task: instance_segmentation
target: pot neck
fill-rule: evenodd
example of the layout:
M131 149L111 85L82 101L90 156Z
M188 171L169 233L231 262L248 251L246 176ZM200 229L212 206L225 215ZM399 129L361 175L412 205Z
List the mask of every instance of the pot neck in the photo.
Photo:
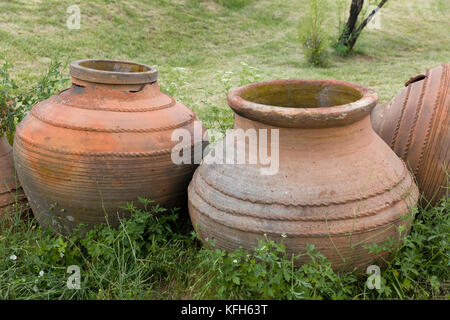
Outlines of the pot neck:
M372 128L369 115L348 125L323 128L316 128L312 129L308 128L290 128L274 126L257 121L235 114L235 118L234 129L242 129L245 131L249 129L255 129L257 132L261 129L267 129L270 136L270 130L279 129L280 145L284 145L288 147L292 146L293 140L303 144L313 144L320 139L321 142L326 141L331 144L344 139L346 140L361 139L372 139L376 134Z
M135 62L115 60L91 59L81 60L72 62L69 66L71 77L82 81L91 82L99 84L124 85L139 85L156 82L158 78L158 72L156 68L151 66Z
M134 93L142 91L145 88L156 88L159 92L159 86L157 82L140 84L108 84L85 81L71 76L71 83L77 87L85 88L89 88L93 90L98 89L110 90L120 92L129 92Z

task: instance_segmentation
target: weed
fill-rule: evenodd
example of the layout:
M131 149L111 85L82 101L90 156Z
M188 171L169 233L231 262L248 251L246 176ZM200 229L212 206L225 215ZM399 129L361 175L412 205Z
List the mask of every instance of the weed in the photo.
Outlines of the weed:
M381 272L381 289L369 290L366 286L367 275L356 271L342 272L334 271L330 262L311 245L297 255L287 254L282 238L278 241L263 239L250 251L239 249L229 253L214 247L214 243L210 241L209 248L201 246L189 223L175 212L169 212L148 200L139 199L145 209L137 209L132 203L123 208L133 213L131 219L122 221L117 229L104 225L99 225L86 233L76 232L71 237L64 237L43 229L33 221L22 220L18 214L13 224L0 223L0 294L1 299L125 299L167 298L276 299L416 299L449 298L449 242L450 220L448 215L450 199L444 199L440 205L418 214L410 234L405 236L400 246L394 248L392 240L380 245L366 245L367 250L377 253L387 250L393 255ZM66 287L67 267L77 265L81 270L81 290L71 290ZM310 261L295 268L295 260L305 256Z
M328 39L329 36L327 32L326 20L328 13L328 8L327 0L308 0L308 5L306 13L299 22L298 33L300 41L302 45L303 51L309 63L314 66L325 67L328 65L327 57Z
M0 136L5 133L11 145L12 143L16 125L23 119L30 110L32 106L39 102L48 98L56 92L68 79L63 78L62 71L65 67L61 62L56 61L52 61L45 73L41 76L39 80L30 90L17 92L18 87L16 83L9 75L10 64L5 61L0 72Z

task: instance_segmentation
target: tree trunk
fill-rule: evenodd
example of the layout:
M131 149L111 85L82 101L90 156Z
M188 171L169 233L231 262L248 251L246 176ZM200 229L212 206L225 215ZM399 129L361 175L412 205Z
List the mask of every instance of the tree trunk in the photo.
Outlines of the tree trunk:
M358 38L362 31L367 25L378 11L383 7L388 0L381 0L377 6L364 20L358 27L356 26L358 19L359 15L361 12L364 4L364 0L352 0L349 17L340 37L339 38L339 43L343 44L347 49L350 52L353 48Z
M347 47L348 46L351 35L353 34L355 30L358 17L362 9L364 4L364 0L352 0L352 2L348 19L345 25L339 40L343 45Z

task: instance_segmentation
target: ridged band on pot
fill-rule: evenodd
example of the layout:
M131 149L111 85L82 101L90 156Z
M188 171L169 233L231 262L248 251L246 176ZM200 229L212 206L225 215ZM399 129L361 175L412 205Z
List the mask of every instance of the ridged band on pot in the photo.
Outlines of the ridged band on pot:
M17 128L14 144L14 152L18 174L36 217L42 225L52 227L58 231L69 232L80 223L91 226L108 221L113 226L117 225L120 217L128 217L130 213L118 208L132 202L139 206L138 197L147 198L166 208L185 207L187 187L197 164L174 164L171 158L172 148L179 143L171 139L174 129L184 129L192 135L202 136L204 130L193 111L160 91L155 75L156 71L153 67L127 62L98 60L93 62L87 64L78 62L71 65L72 86L47 100L37 104ZM195 148L193 140L189 152L202 152L202 146ZM132 68L132 64L139 67L137 71ZM83 68L78 70L80 64Z
M26 200L25 196L15 173L12 149L7 140L3 135L0 139L0 219L4 217L7 214L12 214L14 209L14 204L24 204Z
M379 258L361 246L365 244L382 243L390 237L399 238L398 226L404 226L403 235L409 230L409 220L404 218L416 204L418 196L417 188L405 165L376 134L371 127L369 115L378 98L374 91L349 82L322 80L282 80L257 83L233 90L228 95L229 106L235 111L235 129L256 130L258 140L264 136L259 129L265 129L269 138L273 130L279 130L279 169L274 175L262 175L260 168L268 166L258 158L257 164L250 164L247 156L245 164L200 164L189 186L189 210L193 225L203 239L212 238L216 247L230 251L242 247L250 250L264 235L279 242L286 235L284 242L289 253L304 252L307 244L314 244L319 251L332 261L335 268L362 268ZM269 141L266 148L263 143L258 146L258 154L271 154L273 140ZM230 152L237 152L239 143L245 144L245 151L251 150L248 138L234 144ZM301 265L307 258L303 258L296 262Z
M373 128L383 139L407 164L416 177L420 191L424 194L426 202L431 200L431 204L435 204L444 196L448 197L448 176L450 169L450 64L446 64L427 70L425 74L414 77L406 83L406 87L390 102L378 106L372 111L371 118Z

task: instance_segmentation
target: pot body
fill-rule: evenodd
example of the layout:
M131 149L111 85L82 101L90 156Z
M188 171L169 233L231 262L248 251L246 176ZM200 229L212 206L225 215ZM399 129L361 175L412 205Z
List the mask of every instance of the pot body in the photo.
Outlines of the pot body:
M0 218L9 213L13 210L13 205L17 203L22 203L26 202L26 199L22 189L20 188L20 184L15 173L13 158L13 151L6 138L3 135L0 139Z
M406 163L415 176L420 190L425 198L424 204L429 201L434 205L445 196L448 197L448 176L450 169L450 63L429 70L423 75L413 78L407 83L407 87L388 103L382 104L373 109L371 116L373 128L380 136Z
M249 250L265 237L284 243L288 253L298 254L304 252L307 244L314 244L316 249L330 259L335 268L364 268L377 258L361 246L374 243L380 244L390 237L399 238L398 226L404 225L403 235L409 231L409 222L403 218L416 203L418 195L416 186L405 165L371 128L368 109L361 114L360 109L343 114L331 108L306 109L300 118L293 114L293 108L270 107L258 112L258 106L251 102L248 107L239 109L240 102L229 96L229 103L235 111L235 128L246 131L255 129L260 140L262 132L277 130L279 134L279 170L274 174L261 174L261 167L267 167L267 163L250 164L249 157L244 164L200 164L189 187L189 207L192 223L202 239L213 239L215 246L230 251L243 247ZM296 81L273 81L291 99L293 94L303 94L288 87ZM318 91L316 98L327 93L327 82L317 81ZM276 142L270 141L266 150L260 144L258 153L273 154L272 145ZM350 122L326 127L327 122L336 123L345 118ZM251 148L249 140L241 140L247 151ZM300 265L309 259L302 257L296 262ZM285 119L279 115L285 111ZM233 152L240 146L236 143ZM300 127L290 127L301 123Z
M49 226L60 232L70 232L81 222L89 227L106 222L113 226L118 226L120 217L128 217L130 213L118 208L132 202L139 207L138 197L150 199L165 208L184 207L186 202L186 189L197 164L174 164L171 158L172 148L178 143L170 140L174 129L184 129L191 134L196 133L202 135L203 129L193 111L160 91L157 82L139 84L95 83L95 74L87 81L72 77L72 87L45 101L38 103L17 127L14 145L14 153L18 174L37 220L44 226Z

